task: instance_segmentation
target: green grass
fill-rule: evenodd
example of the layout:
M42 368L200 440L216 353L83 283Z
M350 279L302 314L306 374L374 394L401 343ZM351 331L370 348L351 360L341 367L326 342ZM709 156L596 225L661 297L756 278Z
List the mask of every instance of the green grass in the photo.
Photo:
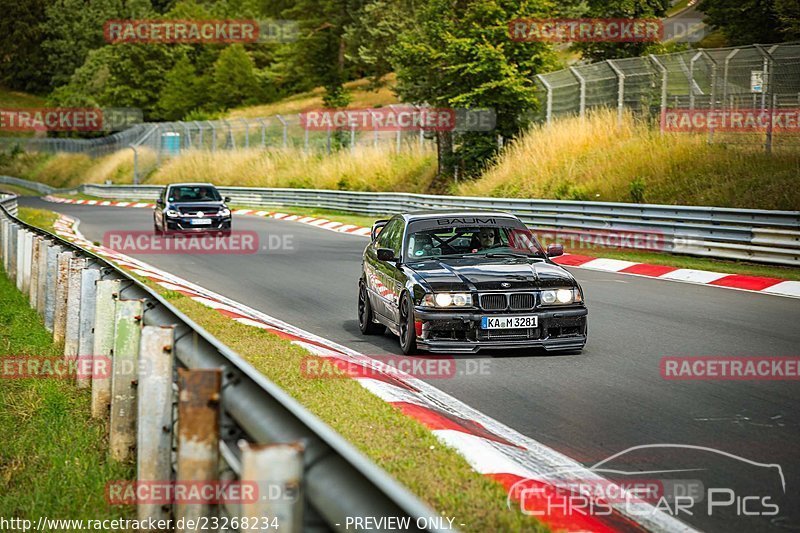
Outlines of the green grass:
M25 207L18 207L18 218L27 223L46 230L52 232L54 231L53 224L58 218L58 214L52 211Z
M133 466L108 461L105 424L90 419L90 394L88 390L78 390L68 379L29 379L5 379L0 387L0 434L3 440L0 449L0 516L7 518L16 517L35 521L40 517L72 519L132 518L134 509L126 507L111 507L105 503L105 486L108 481L132 479ZM10 356L27 355L59 359L63 357L60 347L53 345L50 334L45 330L37 313L29 307L27 300L0 270L0 360Z
M20 186L7 184L0 184L0 192L12 193L21 196L40 196L40 193L32 189Z

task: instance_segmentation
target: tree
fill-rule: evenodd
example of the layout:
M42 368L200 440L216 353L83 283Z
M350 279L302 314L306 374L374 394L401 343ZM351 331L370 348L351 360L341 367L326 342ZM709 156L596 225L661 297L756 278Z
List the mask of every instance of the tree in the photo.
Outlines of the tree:
M496 135L511 138L518 134L520 127L520 113L538 106L533 79L536 73L554 69L556 61L550 45L538 42L514 42L508 36L508 22L518 18L544 16L550 7L546 1L532 2L508 0L478 0L470 2L453 2L449 0L432 0L419 9L416 24L399 36L397 45L391 48L391 61L397 75L397 91L404 101L438 107L489 108L496 110L496 130L488 133L473 133L457 138L455 147L450 132L437 133L439 160L438 183L433 186L440 189L453 176L457 159L461 162L461 168L466 175L476 174L497 150Z
M172 69L167 73L164 85L160 93L156 111L157 111L159 118L170 121L182 120L190 111L203 107L205 98L208 93L208 79L198 76L196 69L187 56L184 55L177 61Z
M747 45L757 43L773 43L800 37L800 11L797 0L702 0L698 7L705 15L705 22L721 30L731 45Z
M259 102L263 92L254 68L253 62L242 45L237 44L228 47L222 51L214 65L211 88L210 92L215 105L220 108L229 108L234 106L251 104Z
M47 6L47 0L30 0L23 2L16 0L0 0L0 51L0 83L10 88L39 93L46 92L50 87L50 67L45 56L41 53L40 46L46 34L45 14Z

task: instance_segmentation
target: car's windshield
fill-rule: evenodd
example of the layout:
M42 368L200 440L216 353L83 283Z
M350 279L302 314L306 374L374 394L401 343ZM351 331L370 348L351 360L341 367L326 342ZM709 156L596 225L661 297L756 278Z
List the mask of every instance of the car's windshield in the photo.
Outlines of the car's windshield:
M209 186L175 186L170 189L169 194L169 201L174 202L193 202L216 201L220 201L221 197L216 188Z
M475 255L501 255L544 258L545 254L531 232L520 223L512 220L493 219L493 223L481 223L473 225L451 224L435 227L421 227L415 228L413 223L409 228L405 250L409 259L423 259L433 257Z

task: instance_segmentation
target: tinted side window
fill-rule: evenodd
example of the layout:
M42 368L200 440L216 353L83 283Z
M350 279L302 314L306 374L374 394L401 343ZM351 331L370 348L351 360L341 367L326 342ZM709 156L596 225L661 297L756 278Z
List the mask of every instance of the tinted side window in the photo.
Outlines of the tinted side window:
M395 249L393 245L396 239L395 236L402 225L400 219L393 219L386 225L378 236L377 243L379 248L388 248Z

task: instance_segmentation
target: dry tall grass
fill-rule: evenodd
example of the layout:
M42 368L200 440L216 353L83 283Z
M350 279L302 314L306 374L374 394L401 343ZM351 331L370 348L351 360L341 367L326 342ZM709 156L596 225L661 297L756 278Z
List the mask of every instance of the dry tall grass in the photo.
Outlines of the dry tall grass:
M782 149L768 156L759 146L728 146L720 144L707 144L705 135L675 134L661 135L658 130L628 115L620 125L615 111L601 110L586 117L560 120L549 126L537 126L521 137L478 180L463 183L454 190L456 194L482 196L578 199L606 201L632 201L638 198L651 203L728 206L779 209L800 209L800 189L797 185L800 174L800 150Z
M205 151L192 151L172 160L148 178L147 183L165 183L185 181L209 181L216 184L236 186L281 187L335 189L362 191L426 191L435 174L435 154L430 149L415 148L397 153L389 146L378 147L361 147L353 153L345 150L329 155L308 155L295 149L277 150L244 149L212 153Z

